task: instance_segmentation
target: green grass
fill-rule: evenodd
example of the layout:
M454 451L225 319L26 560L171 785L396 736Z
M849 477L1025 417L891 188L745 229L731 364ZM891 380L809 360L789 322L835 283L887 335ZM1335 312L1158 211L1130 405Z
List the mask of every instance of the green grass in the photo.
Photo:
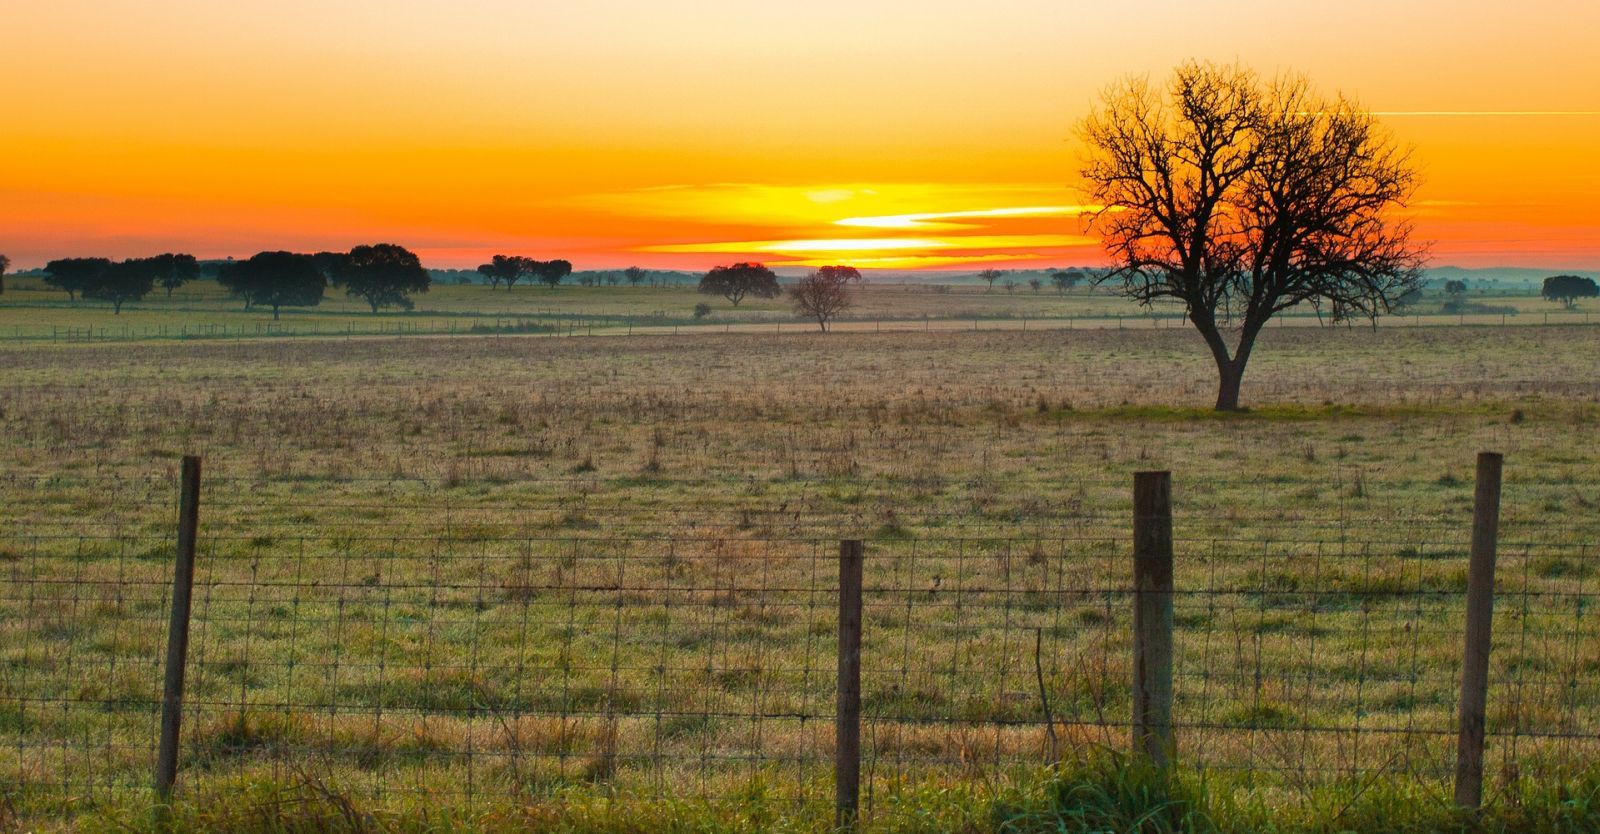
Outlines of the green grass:
M1451 726L1473 454L1497 448L1508 460L1490 726L1590 732L1595 703L1594 553L1600 346L1589 327L1269 329L1245 383L1246 414L1211 413L1213 370L1196 337L1182 329L746 335L224 341L0 345L0 572L0 777L10 806L29 828L147 827L150 748L164 632L176 455L206 456L203 546L185 763L174 820L181 830L750 830L819 830L831 818L826 768L832 653L829 542L848 535L869 537L869 584L914 591L870 596L865 695L875 709L874 830L1056 830L1058 824L1117 827L1141 816L1221 831L1385 830L1463 830L1442 799L1452 740L1373 731ZM1181 587L1215 592L1178 606L1180 715L1278 732L1206 731L1179 740L1192 765L1255 765L1254 780L1184 769L1175 785L1095 760L1050 780L1047 741L1035 722L1034 629L1045 641L1044 681L1057 719L1091 722L1127 713L1128 610L1114 593L1057 593L1124 583L1130 474L1155 467L1174 470ZM1580 771L1593 744L1523 737L1515 770L1493 773L1495 830L1583 830L1594 783ZM1358 752L1298 732L1299 721L1345 724L1360 718L1371 743ZM717 706L821 717L768 723L757 747L749 723L705 715ZM808 765L704 767L706 752L754 750ZM1123 747L1114 734L1058 728L1072 751ZM1330 772L1345 765L1404 777L1368 786ZM278 707L336 703L348 712ZM1302 784L1292 764L1320 764Z
M247 310L212 281L193 282L168 297L158 292L114 315L108 303L70 300L33 278L11 278L0 300L0 339L41 341L249 339L288 336L526 334L684 332L756 327L808 330L816 326L795 316L787 298L748 299L736 308L723 299L698 294L693 286L518 286L511 290L441 284L415 297L415 311L386 310L374 315L364 303L332 288L320 306L282 309L276 321L269 310ZM853 307L844 313L842 327L862 330L971 327L973 322L1014 328L1062 326L1181 327L1181 308L1165 301L1145 310L1106 288L1078 287L1069 292L987 289L983 287L915 284L867 284L856 288ZM1390 324L1588 324L1592 310L1568 311L1533 295L1491 298L1495 312L1447 313L1434 299L1386 322ZM1308 309L1282 315L1280 324L1316 326L1316 315ZM694 306L709 302L714 312L702 320L693 315Z

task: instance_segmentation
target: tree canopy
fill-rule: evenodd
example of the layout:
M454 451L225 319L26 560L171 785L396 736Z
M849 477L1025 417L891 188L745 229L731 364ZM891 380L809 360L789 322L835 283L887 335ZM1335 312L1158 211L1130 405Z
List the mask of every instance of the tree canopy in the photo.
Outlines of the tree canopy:
M0 294L4 293L4 275L10 265L10 260L8 256L0 253Z
M529 273L541 282L552 288L557 286L568 276L572 273L572 264L568 261L561 258L549 261L529 261Z
M219 273L218 280L221 285L246 300L247 305L271 306L274 320L279 319L279 308L283 306L306 307L319 305L324 296L327 279L316 265L313 256L282 251L265 251L257 254L245 261L226 264Z
M700 282L698 291L705 294L720 295L727 298L736 308L747 295L762 298L774 298L782 293L775 274L762 263L742 262L727 266L717 266L707 272Z
M1594 279L1575 275L1558 275L1546 278L1542 284L1541 294L1545 299L1562 303L1568 309L1573 309L1579 299L1597 297L1600 293L1600 288Z
M93 286L112 265L111 259L90 256L89 258L66 258L49 261L45 266L46 275L43 281L48 285L67 292L70 300L77 300L78 296Z
M497 254L492 257L491 262L477 267L477 272L485 276L491 287L498 287L503 281L509 291L520 278L532 273L532 266L538 262L522 256L510 256Z
M1283 77L1267 83L1247 69L1190 62L1177 68L1163 92L1137 77L1111 86L1079 129L1088 151L1081 170L1091 200L1105 207L1090 218L1117 266L1101 279L1118 282L1123 294L1147 306L1164 297L1178 301L1210 350L1219 372L1218 410L1236 409L1246 364L1259 333L1273 315L1300 304L1331 308L1335 321L1389 312L1400 297L1421 283L1422 249L1410 244L1411 225L1390 212L1408 202L1418 180L1407 157L1367 111L1345 97L1320 97L1303 78Z
M405 310L414 309L410 294L427 292L431 283L431 276L421 265L417 256L402 246L385 243L362 245L352 249L335 271L336 281L344 286L348 296L363 298L370 306L373 314L386 307L398 307Z
M1051 273L1051 281L1058 291L1063 293L1075 287L1084 277L1080 270L1058 270Z
M154 289L159 273L155 258L143 258L126 260L110 264L80 290L85 298L108 301L113 305L114 314L118 314L125 303L142 299Z
M174 290L191 281L198 279L200 275L200 266L194 255L166 253L147 259L155 274L157 282L165 289L169 299Z

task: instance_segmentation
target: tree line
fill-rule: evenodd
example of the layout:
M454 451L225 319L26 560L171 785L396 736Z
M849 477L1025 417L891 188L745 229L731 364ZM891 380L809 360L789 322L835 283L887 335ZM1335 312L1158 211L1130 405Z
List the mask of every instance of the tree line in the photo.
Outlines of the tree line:
M397 244L358 245L347 252L296 253L285 251L263 251L243 261L230 261L217 266L217 282L245 302L246 308L270 307L276 320L282 307L310 307L320 304L328 287L343 288L348 296L362 298L375 314L383 308L413 309L412 295L428 291L432 279L416 254ZM117 315L126 303L144 299L160 285L170 297L172 291L201 277L201 266L192 254L169 254L118 261L100 257L59 258L45 264L43 281L49 286L67 292L70 300L89 299L109 301Z

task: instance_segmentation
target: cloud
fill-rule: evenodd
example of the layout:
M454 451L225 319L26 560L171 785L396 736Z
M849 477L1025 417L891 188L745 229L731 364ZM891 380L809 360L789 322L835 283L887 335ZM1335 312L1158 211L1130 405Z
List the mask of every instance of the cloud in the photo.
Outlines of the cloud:
M982 224L939 222L951 219L994 219L1028 217L1053 217L1070 218L1101 210L1102 206L1086 206L1065 205L1061 206L1043 206L1013 207L842 218L834 221L835 225L857 227L896 229L951 230L982 228Z

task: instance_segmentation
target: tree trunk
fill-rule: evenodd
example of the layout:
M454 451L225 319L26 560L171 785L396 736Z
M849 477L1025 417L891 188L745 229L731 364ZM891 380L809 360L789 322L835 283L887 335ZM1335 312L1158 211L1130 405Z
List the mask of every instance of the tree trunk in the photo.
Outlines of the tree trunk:
M1215 410L1220 411L1239 411L1239 401L1243 375L1245 370L1245 362L1236 359L1218 363L1219 379L1219 384Z
M278 322L279 318L279 310L278 306L274 305L273 310L273 320Z
M120 315L120 311L122 304L121 300L117 300L113 302L114 306L114 315Z

